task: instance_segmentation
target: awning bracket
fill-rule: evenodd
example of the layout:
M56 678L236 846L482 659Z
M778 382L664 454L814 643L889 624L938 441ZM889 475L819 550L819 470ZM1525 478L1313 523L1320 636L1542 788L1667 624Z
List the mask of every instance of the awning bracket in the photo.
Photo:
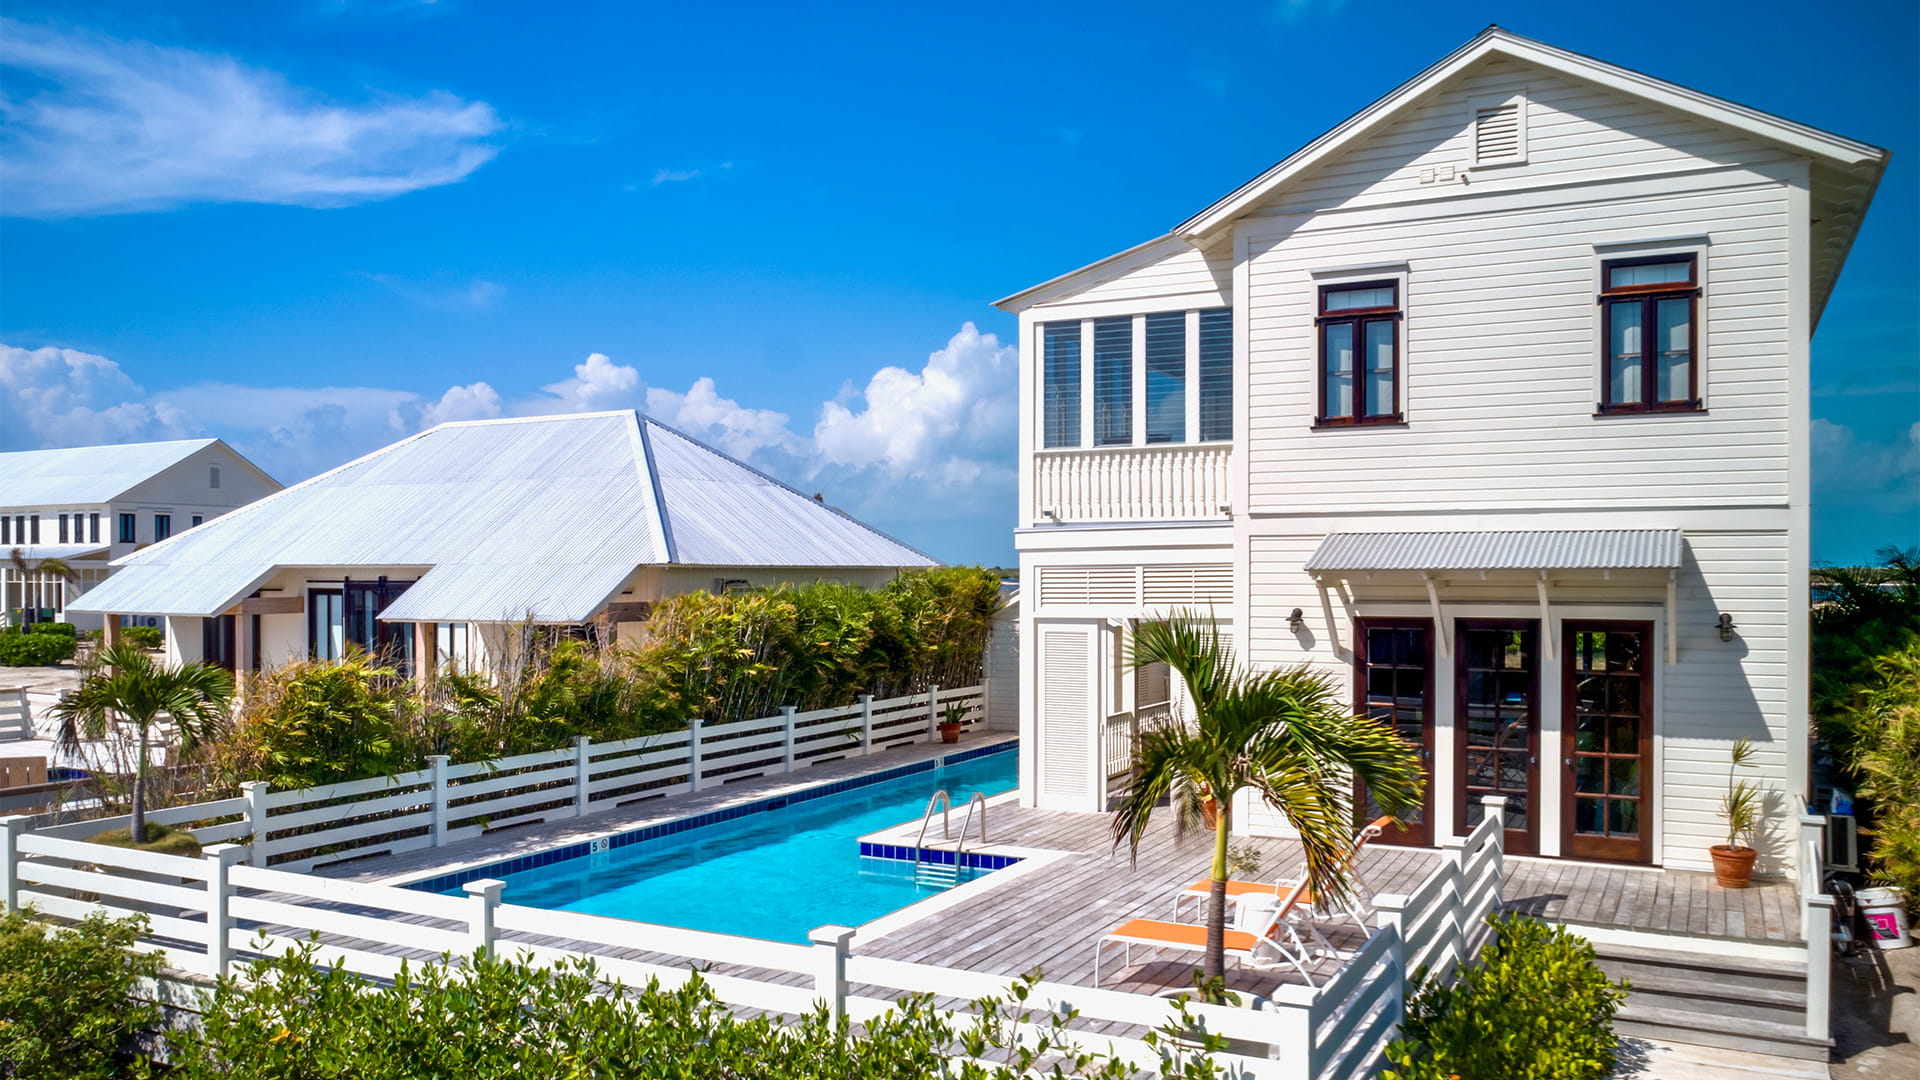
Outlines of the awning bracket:
M1434 637L1439 647L1440 656L1451 657L1450 636L1446 629L1442 608L1433 573L1421 570L1421 577L1428 595L1435 628Z

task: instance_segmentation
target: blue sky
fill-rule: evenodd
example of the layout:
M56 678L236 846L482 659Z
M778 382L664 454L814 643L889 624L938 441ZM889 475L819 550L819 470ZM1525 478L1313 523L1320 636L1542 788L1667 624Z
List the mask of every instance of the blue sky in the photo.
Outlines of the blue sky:
M224 435L286 481L300 479L440 418L639 404L950 561L1011 561L1013 324L990 300L1158 234L1462 43L1489 23L1891 149L1895 157L1815 341L1815 558L1851 562L1888 543L1920 544L1920 216L1913 4L1623 3L1602 6L1343 3L961 5L579 5L331 0L286 4L49 4L12 0L0 54L0 449L203 433Z

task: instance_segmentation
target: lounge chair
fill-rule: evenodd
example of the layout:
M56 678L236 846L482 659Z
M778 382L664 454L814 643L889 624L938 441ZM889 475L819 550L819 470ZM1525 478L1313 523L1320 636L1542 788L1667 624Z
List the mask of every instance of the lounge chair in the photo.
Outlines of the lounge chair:
M1286 965L1298 971L1310 988L1315 985L1307 965L1314 958L1294 927L1301 896L1307 891L1303 882L1275 900L1272 895L1247 897L1246 902L1236 905L1233 922L1225 931L1225 951L1228 956L1244 959L1252 968L1265 969ZM1206 926L1198 924L1136 918L1109 931L1095 942L1094 972L1096 988L1100 983L1101 952L1106 943L1119 943L1125 947L1125 964L1131 966L1131 948L1135 945L1192 952L1206 951ZM1317 931L1313 936L1324 943Z
M1226 895L1231 904L1250 896L1279 897L1306 878L1303 866L1293 877L1278 879L1271 883L1252 881L1228 881ZM1364 890L1364 886L1353 873L1367 843L1396 821L1390 816L1382 816L1361 828L1356 834L1348 854L1342 864L1343 871L1354 877L1355 897ZM1196 880L1176 893L1173 899L1174 920L1180 919L1185 900L1197 900L1203 904L1211 895L1212 879L1208 877ZM1318 920L1322 921L1353 918L1362 929L1368 928L1369 920L1357 916L1365 903L1351 901L1341 910ZM1316 904L1309 889L1298 905L1311 913Z

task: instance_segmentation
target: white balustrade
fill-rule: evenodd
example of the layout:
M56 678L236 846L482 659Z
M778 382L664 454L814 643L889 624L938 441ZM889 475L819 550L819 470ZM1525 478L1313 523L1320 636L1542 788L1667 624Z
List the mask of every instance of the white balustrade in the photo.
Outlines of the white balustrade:
M1231 443L1177 444L1041 451L1034 454L1035 519L1065 522L1224 520L1231 501L1228 480Z

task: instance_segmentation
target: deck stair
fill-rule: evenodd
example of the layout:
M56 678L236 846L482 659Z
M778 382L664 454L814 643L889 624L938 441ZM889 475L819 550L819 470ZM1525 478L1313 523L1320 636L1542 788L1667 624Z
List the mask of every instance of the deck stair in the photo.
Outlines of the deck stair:
M1831 1042L1805 1036L1805 963L1714 954L1709 940L1691 942L1699 951L1678 951L1611 944L1596 945L1599 965L1612 979L1627 979L1632 987L1615 1020L1617 1033L1666 1041L1825 1061Z

